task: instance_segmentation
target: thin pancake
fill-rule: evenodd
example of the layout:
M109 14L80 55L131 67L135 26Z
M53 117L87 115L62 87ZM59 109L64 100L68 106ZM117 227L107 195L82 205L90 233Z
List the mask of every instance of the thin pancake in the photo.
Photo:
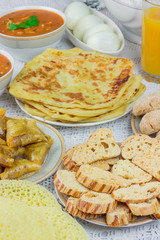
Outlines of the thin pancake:
M32 62L28 62L23 69L17 76L10 85L9 92L15 97L39 102L45 104L61 107L73 108L78 107L86 109L97 109L105 107L106 108L111 106L115 103L118 102L125 91L130 84L132 72L133 72L133 63L131 60L123 58L112 57L92 52L85 52L78 49L73 50L74 54L70 55L72 49L64 51L70 53L63 56L63 51L64 50L58 51L62 53L57 56L54 54L55 50L53 49L48 53L43 53L35 58Z

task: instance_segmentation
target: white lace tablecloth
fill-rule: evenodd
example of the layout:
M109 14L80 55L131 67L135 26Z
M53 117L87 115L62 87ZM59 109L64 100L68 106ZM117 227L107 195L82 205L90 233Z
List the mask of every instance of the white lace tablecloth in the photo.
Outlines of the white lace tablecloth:
M87 232L90 240L156 240L160 240L160 221L154 221L148 224L136 227L124 228L115 228L103 227L88 223L82 220L77 219ZM77 128L71 127L61 127L55 126L56 129L61 133L63 137L65 142L66 150L72 146L81 143L86 140L91 133L95 130L100 127L109 127L112 131L114 135L117 142L121 142L122 141L129 136L133 134L131 126L131 112L125 116L115 121L109 123L101 124L97 126L87 127L81 127ZM0 0L0 11L1 11L18 6L31 5L39 5L48 6L60 9L63 9L65 5L70 1L68 0ZM133 60L135 64L134 73L139 74L141 71L140 62L141 50L140 46L126 41L125 48L121 55L123 57L129 58ZM7 116L20 116L29 117L23 112L22 112L15 102L14 98L6 92L0 97L0 107L3 107L7 109ZM54 176L52 176L41 183L44 186L56 196L56 195L52 181ZM56 48L63 49L68 49L74 47L65 36L61 41ZM147 87L146 94L154 91L160 88L160 85L142 80ZM25 63L15 60L15 65L13 79L22 68ZM109 16L110 16L106 9L102 9L101 11ZM4 49L2 45L0 45L0 49ZM102 2L100 6L104 6Z

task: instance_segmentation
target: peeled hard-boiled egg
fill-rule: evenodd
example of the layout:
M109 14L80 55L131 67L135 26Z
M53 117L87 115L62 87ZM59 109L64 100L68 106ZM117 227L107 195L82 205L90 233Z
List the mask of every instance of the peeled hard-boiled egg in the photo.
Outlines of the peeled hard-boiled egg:
M84 33L90 28L98 24L103 23L103 20L97 16L93 14L89 14L91 15L88 15L83 18L79 21L78 22L74 27L73 29L73 33L75 36L76 37L80 40L84 39L83 38Z
M83 2L75 1L77 2L73 2L69 4L66 8L64 12L67 18L67 22L66 24L69 29L73 30L74 27L79 20L84 17L90 14L90 11L88 7Z
M120 47L120 41L117 35L113 32L108 32L102 31L104 32L98 32L93 34L89 37L88 38L86 44L89 46L98 50L105 51L115 51L119 49Z
M89 37L93 34L99 32L105 31L109 32L107 31L112 32L113 32L113 30L108 24L100 23L102 24L97 24L97 25L92 27L86 31L83 37L83 42L85 42L86 44L88 37Z

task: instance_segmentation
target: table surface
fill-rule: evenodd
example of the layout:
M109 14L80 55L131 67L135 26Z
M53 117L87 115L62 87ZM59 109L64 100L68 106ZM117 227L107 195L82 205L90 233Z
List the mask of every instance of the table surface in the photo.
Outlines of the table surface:
M112 240L128 240L128 238L131 240L160 240L160 221L154 221L150 223L143 225L135 227L119 228L115 228L103 227L88 223L83 220L76 219L80 222L87 232L88 236L90 240L103 240L107 239ZM115 121L103 124L97 126L85 127L73 128L75 127L62 127L54 126L62 135L65 142L66 150L73 146L73 145L81 143L86 140L91 133L95 130L101 127L107 127L111 129L114 135L117 142L121 142L122 141L129 136L133 134L131 126L131 112L125 116ZM50 6L62 10L66 4L70 2L69 0L4 0L0 0L0 11L19 6L32 5ZM142 73L140 63L141 51L141 47L126 40L124 50L121 54L122 57L131 58L134 62L134 73L138 74ZM7 116L19 116L28 117L25 113L20 110L12 96L11 97L6 91L0 98L0 107L3 107L7 109ZM143 83L146 85L147 89L145 93L146 94L150 93L160 88L159 84L147 81L144 78ZM44 186L56 196L56 195L52 181L54 176L52 176L40 183ZM55 48L62 49L68 49L73 47L65 35L64 36L60 43ZM17 60L15 60L15 65L13 79L17 74L23 67L24 63ZM101 0L100 4L102 12L110 17L112 17L104 7L104 4ZM4 49L2 45L0 45L0 49Z

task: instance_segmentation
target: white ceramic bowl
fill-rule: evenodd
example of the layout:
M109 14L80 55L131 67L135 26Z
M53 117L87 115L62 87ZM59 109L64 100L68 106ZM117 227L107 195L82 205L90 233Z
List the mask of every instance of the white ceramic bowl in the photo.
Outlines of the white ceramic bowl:
M9 72L8 72L4 75L1 77L0 78L0 96L2 95L5 90L8 86L11 80L11 79L13 72L14 65L14 61L11 55L6 52L2 50L0 50L0 54L1 54L7 57L10 61L12 66Z
M132 1L132 5L129 5L125 3L123 3L118 0L104 0L105 4L107 8L112 14L113 16L117 18L118 22L120 23L120 27L126 39L127 39L132 42L139 44L141 44L141 35L142 17L142 7L138 5L136 7L136 5L132 7L133 3Z
M116 51L102 51L98 49L92 48L83 42L78 39L78 38L74 36L71 30L69 30L66 26L66 32L67 36L72 43L75 46L87 51L91 51L94 50L104 54L108 54L114 56L118 56L122 51L124 47L125 43L123 35L121 31L117 25L109 18L100 12L94 9L90 8L91 13L95 14L96 15L101 18L104 22L105 23L109 25L118 36L119 38L121 43L120 48Z
M62 26L55 30L45 34L31 37L20 37L10 36L0 33L0 43L4 45L6 50L10 53L16 58L23 61L30 60L35 56L39 54L49 47L54 47L58 43L62 36L64 32L66 23L66 18L63 12L53 8L41 6L26 6L24 7L18 7L2 13L1 12L0 17L1 17L11 12L13 12L18 10L29 9L38 9L47 10L58 14L63 18L64 22Z

